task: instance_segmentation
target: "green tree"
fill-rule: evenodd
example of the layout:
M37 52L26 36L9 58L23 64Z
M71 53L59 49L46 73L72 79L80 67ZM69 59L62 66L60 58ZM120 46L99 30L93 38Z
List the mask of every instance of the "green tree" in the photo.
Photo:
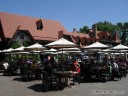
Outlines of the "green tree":
M120 22L116 24L116 30L119 34L120 36L121 42L123 45L127 45L128 43L128 22L123 22L125 23Z
M121 38L121 42L123 45L127 45L128 43L128 22L124 22L122 25L122 28L119 33L121 33L120 38Z
M124 22L123 28L124 30L128 30L128 22Z
M89 29L89 27L87 26L82 27L84 28L80 28L79 32L80 30L80 33L88 33Z
M97 25L97 29L101 31L106 31L111 32L115 31L116 27L117 26L107 21L103 21L105 22L98 22Z
M123 27L123 23L119 22L116 24L116 30L121 38L122 35Z
M116 25L116 29L118 30L122 30L123 28L123 23L122 22L118 22Z

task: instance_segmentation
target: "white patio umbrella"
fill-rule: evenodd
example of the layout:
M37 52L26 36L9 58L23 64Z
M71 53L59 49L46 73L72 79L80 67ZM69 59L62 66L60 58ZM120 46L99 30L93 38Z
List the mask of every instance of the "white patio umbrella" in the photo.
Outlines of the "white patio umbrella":
M66 51L61 52L63 51L58 51L54 53L59 54L67 54Z
M38 43L36 43L32 45L25 48L25 50L27 50L34 51L32 50L40 51L45 49L47 48L43 47L44 46Z
M24 52L20 51L22 52L15 52L11 54L30 54L30 52Z
M57 50L52 48L51 47L50 52L56 52Z
M64 52L69 53L80 53L81 52L79 48L63 48L63 49ZM61 51L62 49L62 48L60 49L58 50Z
M122 54L124 55L126 53L122 53L116 52L118 53L112 53L110 54L117 55L121 55L119 54L123 55Z
M63 55L63 48L67 48L74 47L78 46L74 43L67 40L63 38L60 39L55 41L44 46L47 46L45 47L58 48L62 48L62 66L63 64L63 58L64 60Z
M123 52L121 53L126 53L128 50L116 50L108 49L104 49L106 50L101 50L101 52L106 53L114 53L112 54L116 53L114 54L121 52L119 53Z
M15 49L12 48L8 48L10 49L6 49L0 52L8 55L11 57L12 51Z
M67 40L63 38L62 38L58 40L53 42L46 45L44 46L55 48L67 48L74 47L78 46L74 43Z
M80 51L80 49L78 48L63 48L63 50L66 51ZM62 50L62 48L60 49L58 50Z
M100 42L96 42L92 44L83 48L87 49L102 49L109 48L109 46L101 43Z
M105 49L110 47L108 46L97 41L97 42L94 43L88 46L84 47L89 53L89 51L93 52L97 52L96 56L98 61L99 59L100 61L100 54L98 54L98 51L101 51L101 49Z
M119 53L124 52L125 52L125 56L127 60L127 54L126 54L128 50L128 47L124 45L120 44L116 46L110 49L113 50L118 50ZM121 55L121 54L120 53L120 55Z
M80 53L82 52L78 50L74 51L76 50L72 51L73 50L69 51L64 51L67 53Z
M88 46L84 47L84 49L88 50L86 51L97 52L102 50L100 49L104 49L109 48L109 46L101 43L97 41L97 42L94 43Z
M6 49L0 52L6 53L9 53L13 51L15 49L11 48L8 48L10 49Z
M44 46L38 43L36 43L34 44L29 46L24 49L27 51L29 51L32 56L36 54L38 57L39 58L41 57L38 55L40 55L42 50L46 49L47 48L43 47Z
M112 50L110 47L109 49L101 50L101 52L106 53L113 53L114 51L114 53L119 51L117 50Z
M128 50L128 47L124 45L120 44L112 48L110 49L112 50Z
M13 54L17 54L15 53L20 52L19 54L23 54L21 53L25 52L24 48L25 50L25 48L26 47L22 46L17 48L13 50L12 49ZM22 56L23 55L21 55L21 56Z
M63 38L62 38L58 40L53 42L46 45L45 46L53 48L61 48L62 49L62 53L63 53L63 49L66 48L76 47L77 45L74 43L67 40Z
M23 52L25 48L26 47L22 46L20 47L19 47L13 50L12 52Z
M43 52L56 52L57 50L53 48L49 49L51 50L43 50Z
M7 54L8 54L12 53L14 49L12 48L8 48L10 49L6 49L2 51L2 53Z
M43 50L44 53L53 54L56 52L57 52L57 50L53 48L49 49L51 50Z

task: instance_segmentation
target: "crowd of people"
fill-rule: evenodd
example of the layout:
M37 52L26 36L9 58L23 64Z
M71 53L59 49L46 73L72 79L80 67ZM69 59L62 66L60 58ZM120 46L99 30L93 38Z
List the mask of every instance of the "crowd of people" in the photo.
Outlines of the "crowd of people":
M96 60L92 57L89 58L89 56L85 61L85 63L81 64L84 68L81 70L83 74L84 74L86 79L88 79L89 77L89 79L93 77L93 79L97 79L99 80L104 78L106 80L114 80L114 78L119 78L126 77L127 74L128 64L127 60L123 57L119 57L113 58L111 56L111 58L107 55L106 55L99 61L100 60Z
M89 79L89 80L93 78L96 79L101 79L101 73L105 73L105 74L109 73L109 75L107 79L112 80L117 76L126 77L127 73L128 64L127 60L122 57L115 58L111 58L106 55L102 58L102 61L95 60L93 56L86 56L86 58L82 58L77 56L77 57L68 56L65 60L59 59L59 60L54 57L56 56L50 55L46 55L41 58L40 57L40 61L38 61L34 59L33 60L28 59L24 60L25 59L20 59L15 61L13 60L7 61L3 61L2 63L4 67L4 75L16 75L17 70L19 70L19 72L18 74L22 75L26 73L26 71L30 70L35 72L38 78L39 77L41 76L38 74L42 73L38 70L38 71L35 69L40 69L46 71L47 73L51 73L62 70L65 71L74 71L80 73L82 78Z

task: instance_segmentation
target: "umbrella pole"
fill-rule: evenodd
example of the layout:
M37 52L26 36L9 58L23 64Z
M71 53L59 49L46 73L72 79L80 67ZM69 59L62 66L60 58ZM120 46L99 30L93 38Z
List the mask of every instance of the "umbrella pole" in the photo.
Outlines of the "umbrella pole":
M63 66L64 68L64 61L63 50L63 44L62 46L62 71L64 71Z
M125 52L125 58L127 61L127 52Z

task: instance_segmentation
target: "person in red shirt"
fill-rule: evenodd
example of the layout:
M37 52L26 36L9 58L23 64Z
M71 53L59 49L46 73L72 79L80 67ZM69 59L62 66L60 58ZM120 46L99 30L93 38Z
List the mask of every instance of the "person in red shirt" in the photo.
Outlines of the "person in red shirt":
M75 67L76 72L80 73L80 66L77 60L75 60L74 59L73 64Z

